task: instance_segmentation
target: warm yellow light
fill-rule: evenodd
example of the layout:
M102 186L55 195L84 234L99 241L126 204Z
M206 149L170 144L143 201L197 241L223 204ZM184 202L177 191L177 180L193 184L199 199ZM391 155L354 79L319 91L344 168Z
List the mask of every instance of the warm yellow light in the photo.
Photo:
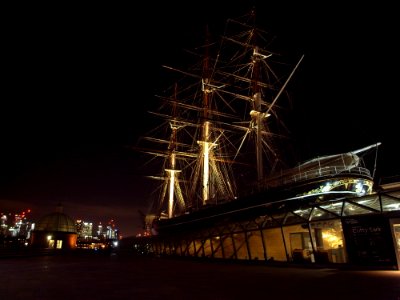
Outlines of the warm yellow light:
M336 235L336 232L332 231L323 231L322 235L324 242L327 242L329 246L329 248L336 248L340 245L343 245L343 242L341 238Z

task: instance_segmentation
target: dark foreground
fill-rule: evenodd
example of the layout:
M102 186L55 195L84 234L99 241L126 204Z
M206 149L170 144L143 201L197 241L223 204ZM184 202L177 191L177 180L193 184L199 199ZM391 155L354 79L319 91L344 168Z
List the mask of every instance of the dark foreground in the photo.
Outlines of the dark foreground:
M106 254L83 253L75 254L0 258L0 299L170 299L256 299L336 299L359 299L400 300L400 271L386 270L382 271L360 270L339 270L331 268L312 268L281 266L270 266L204 262L148 257L137 257L126 254Z

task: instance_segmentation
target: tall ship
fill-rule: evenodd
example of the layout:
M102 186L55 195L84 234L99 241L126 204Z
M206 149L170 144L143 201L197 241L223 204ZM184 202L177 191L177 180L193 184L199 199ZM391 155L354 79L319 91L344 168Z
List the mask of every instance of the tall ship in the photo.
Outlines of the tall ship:
M164 79L170 82L156 97L157 103L149 114L158 126L140 138L135 148L149 158L146 164L147 176L155 187L149 211L143 214L146 245L158 254L216 258L274 261L292 261L298 259L315 262L322 259L332 262L348 262L351 255L344 251L345 233L342 217L352 215L350 210L382 209L382 200L375 197L374 168L366 168L364 156L376 156L380 142L342 153L331 153L302 162L296 162L292 153L290 133L285 121L290 114L291 99L289 88L304 57L300 56L292 62L286 61L273 47L273 35L257 27L255 10L243 16L227 20L222 34L216 37L205 31L203 44L182 54L180 66L162 66L167 73Z

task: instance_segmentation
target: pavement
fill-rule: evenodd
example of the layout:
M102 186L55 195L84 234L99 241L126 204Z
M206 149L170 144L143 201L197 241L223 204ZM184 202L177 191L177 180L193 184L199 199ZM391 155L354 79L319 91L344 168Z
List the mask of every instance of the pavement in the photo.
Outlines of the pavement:
M6 257L0 258L0 299L8 300L19 299L36 299L40 300L55 299L191 299L223 300L228 299L304 299L311 300L316 299L355 300L359 299L400 300L400 270L346 270L326 267L318 268L310 268L291 266L276 266L252 265L240 263L216 262L150 257L140 257L125 253L100 253L88 252L76 254L66 253L54 255L45 255Z

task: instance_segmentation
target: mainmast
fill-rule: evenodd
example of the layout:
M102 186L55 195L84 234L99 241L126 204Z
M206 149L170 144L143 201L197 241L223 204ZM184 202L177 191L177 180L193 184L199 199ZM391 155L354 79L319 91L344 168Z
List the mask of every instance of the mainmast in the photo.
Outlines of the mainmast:
M203 170L202 175L202 204L205 205L210 197L210 158L212 155L213 148L217 145L210 141L210 136L212 124L209 120L210 100L211 95L212 91L209 86L210 80L209 56L208 49L208 37L209 33L207 28L206 37L206 51L203 63L202 86L203 98L203 102L202 106L203 110L202 121L202 135L201 133L202 140L197 142L201 148Z

